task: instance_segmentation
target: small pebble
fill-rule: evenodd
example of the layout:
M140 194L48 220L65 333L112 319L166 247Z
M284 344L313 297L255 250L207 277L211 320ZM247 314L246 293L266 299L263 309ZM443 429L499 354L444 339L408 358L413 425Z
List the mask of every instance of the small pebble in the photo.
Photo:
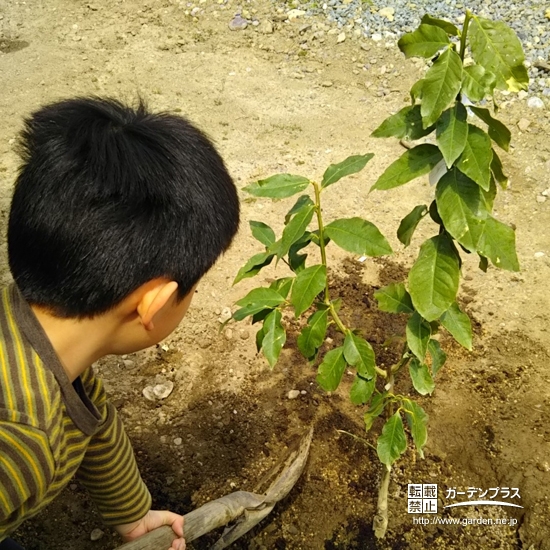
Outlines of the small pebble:
M535 258L540 258L545 256L545 253L543 252L536 252L534 255Z
M288 399L291 400L298 398L300 394L300 391L298 390L290 390L287 395Z
M331 87L333 86L333 82L331 81L325 81L321 83L321 86L324 87Z
M233 31L242 30L246 29L249 23L245 20L247 19L242 18L240 14L238 14L230 21L229 25L229 29Z
M530 108L535 109L544 109L545 105L543 101L540 98L536 97L530 97L527 102L527 106Z
M101 529L97 528L93 530L90 535L90 539L91 541L95 541L99 540L103 537L104 533Z
M230 307L224 307L219 315L218 321L223 324L224 323L229 320L232 316L232 312Z
M293 21L294 20L305 15L307 13L303 10L298 9L295 9L288 11L286 15L289 21Z
M175 438L173 442L175 446L181 446L183 441L181 437L177 437L179 438Z
M337 44L343 43L346 39L346 34L343 32L339 34L337 38Z
M240 330L239 335L240 339L245 340L249 339L249 332L246 330Z
M537 196L536 199L538 203L542 203L546 202L547 198L548 197L544 196L540 195L541 196Z
M526 119L527 118L523 118L518 121L517 125L520 131L524 132L529 128L531 124L530 120Z

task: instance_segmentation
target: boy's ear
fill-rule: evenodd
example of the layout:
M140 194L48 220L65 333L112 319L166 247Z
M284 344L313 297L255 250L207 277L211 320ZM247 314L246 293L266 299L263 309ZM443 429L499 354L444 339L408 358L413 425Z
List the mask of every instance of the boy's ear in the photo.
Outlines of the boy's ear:
M153 317L166 305L177 290L178 286L177 282L164 279L158 279L145 284L141 296L136 309L142 323L146 330L150 331L154 329Z

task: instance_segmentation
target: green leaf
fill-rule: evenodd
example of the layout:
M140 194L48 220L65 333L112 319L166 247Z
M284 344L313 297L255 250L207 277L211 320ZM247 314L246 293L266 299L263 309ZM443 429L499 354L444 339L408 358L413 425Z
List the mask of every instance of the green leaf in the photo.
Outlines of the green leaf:
M290 301L294 308L296 317L298 317L311 306L316 296L325 289L326 281L326 267L320 264L312 266L303 270L297 275L292 289Z
M280 294L283 298L287 299L289 293L295 278L293 277L284 277L286 278L281 278L274 281L270 284L269 288L274 290Z
M348 364L355 367L359 375L366 379L371 379L376 376L375 365L375 354L370 344L363 338L354 334L352 331L347 331L344 343L344 358Z
M504 23L499 21L494 21L474 16L470 23L469 38L470 46L474 60L488 71L496 76L496 88L503 90L509 90L515 92L522 90L527 90L529 79L524 63L524 55L521 43L513 30Z
M417 392L423 395L431 394L435 388L435 384L433 380L432 375L429 368L426 364L422 363L415 357L411 361L409 364L409 371L413 385Z
M291 246L288 253L289 263L290 268L296 273L298 273L304 269L305 269L305 263L307 258L307 254L299 254L298 252L309 245L312 240L313 234L306 231L302 237Z
M492 140L500 146L503 150L508 151L511 139L511 131L500 121L492 117L488 109L472 106L469 107L476 115L479 118L488 125L488 133Z
M422 98L424 82L424 79L421 79L414 83L410 90L410 91L411 102L413 106L416 102L421 100Z
M293 217L286 226L283 231L280 247L277 250L278 257L281 258L287 254L291 246L302 238L308 226L312 219L315 209L314 205L306 205L299 211Z
M262 222L256 221L250 221L249 223L251 230L252 234L256 239L267 247L268 247L274 243L276 239L275 234L272 228Z
M437 146L429 144L422 144L408 150L398 159L391 164L378 179L371 189L385 190L400 186L422 175L429 173L433 168L443 157Z
M491 170L493 175L495 179L500 185L504 189L506 189L508 185L508 177L504 174L503 170L503 166L501 161L495 150L493 148L493 157L491 165Z
M263 340L265 336L265 332L263 326L257 331L255 341L256 339L256 348L258 353L261 351Z
M257 197L282 198L286 198L296 194L306 189L310 182L308 178L289 174L277 174L268 178L251 184L242 189Z
M397 236L401 243L408 247L412 237L419 223L429 211L426 205L418 205L407 215L401 220L399 227L397 231Z
M442 350L438 341L430 338L428 345L428 351L431 357L431 366L432 376L435 377L437 373L443 366L446 361L447 356L443 350Z
M371 152L368 154L351 156L339 163L330 165L324 173L321 187L325 188L335 183L344 177L361 171L374 156Z
M462 104L457 102L454 106L446 110L438 120L436 124L436 137L439 148L442 153L448 168L450 168L457 158L461 155L465 148L468 136L468 132L467 113L466 109Z
M454 36L459 36L460 33L458 28L454 25L448 21L436 18L431 17L429 14L425 14L422 18L421 23L424 24L431 25L439 27L444 30L448 34Z
M266 253L260 253L253 256L249 259L243 267L241 267L234 280L233 285L237 283L243 279L252 277L256 275L262 268L270 264L274 258L274 254Z
M466 144L464 150L457 163L457 168L485 190L489 190L491 175L490 168L492 160L492 152L491 141L487 133L474 125L468 124L468 135Z
M461 311L456 301L440 318L441 323L455 339L460 344L467 349L471 351L472 349L472 333L471 322L469 316Z
M276 291L270 288L256 288L251 291L243 298L236 302L236 305L242 306L242 308L233 313L233 319L239 321L250 315L256 314L264 310L272 309L284 303L285 298Z
M309 359L314 356L317 350L322 344L325 338L328 322L328 310L326 309L315 312L309 319L308 324L297 338L297 345L303 356Z
M312 200L309 195L303 195L298 198L296 202L290 210L286 214L284 223L287 225L291 218L304 207L310 205L314 204Z
M495 266L510 271L519 271L520 268L516 252L515 241L515 232L511 227L488 215L483 232L478 245L478 253L490 259Z
M486 218L489 214L483 191L477 184L454 167L453 169L441 178L437 185L436 192L436 199L439 214L443 221L446 229L459 243L471 252L476 251L484 228Z
M317 383L326 391L335 391L340 383L342 377L346 366L346 364L343 353L343 345L327 352L318 370L318 374L316 378Z
M414 313L414 308L410 296L403 283L397 283L395 284L391 284L374 292L374 296L378 303L379 309L386 312L395 313Z
M463 76L461 92L464 95L471 101L482 101L486 95L492 94L496 83L496 78L494 74L487 72L482 65L474 64L463 69Z
M375 379L368 380L368 381L359 376L356 377L350 391L350 399L353 405L362 405L367 403L371 397L374 391L376 382Z
M488 213L492 212L493 207L496 196L497 191L495 182L494 177L491 177L491 182L490 187L488 191L482 190L483 195Z
M428 24L422 24L413 32L404 34L398 42L399 49L404 53L407 58L414 57L418 57L431 58L440 50L447 47L450 43L447 33L439 27Z
M277 291L270 288L262 288L256 288L252 290L245 296L236 302L236 305L241 306L247 306L251 304L261 304L265 307L276 307L284 302L286 300Z
M488 268L488 259L485 257L481 255L479 255L479 263L478 265L479 269L485 273L487 272Z
M253 314L251 321L253 325L254 324L259 322L263 322L263 321L272 310L271 308L267 308ZM247 309L252 306L246 306L248 307L242 309Z
M453 49L448 49L442 53L426 74L422 88L422 96L421 111L423 122L423 127L426 128L434 124L448 106L456 97L460 89L462 80L462 62L460 57Z
M424 410L414 401L406 398L402 400L402 404L407 422L409 426L414 443L421 458L424 458L423 448L427 441L427 429L428 417Z
M264 318L274 307L267 307L262 303L254 303L243 307L239 309L233 313L232 318L236 321L240 321L248 316L253 315L253 322L260 320L256 315L261 313L264 314Z
M395 114L385 119L379 127L372 132L371 136L380 138L385 137L395 137L399 139L417 140L429 134L434 130L433 126L426 129L422 127L422 119L419 105L405 107Z
M408 321L406 328L406 334L408 346L415 356L422 362L426 355L431 334L431 328L429 323L421 317L419 313L415 311Z
M325 234L339 246L348 252L375 257L393 253L391 247L387 241L374 224L361 218L356 217L345 219L338 219L325 226Z
M398 411L388 419L383 428L381 434L378 439L377 446L377 453L380 460L389 470L394 462L405 452L407 445L402 419Z
M367 432L370 430L373 424L376 419L383 411L387 402L386 400L387 394L383 393L381 394L376 394L372 399L369 409L364 416L365 427Z
M408 276L409 290L415 308L426 320L431 321L438 319L451 305L455 301L459 282L459 260L458 255L451 241L444 233L426 241L422 244L418 257Z
M281 323L282 315L280 311L276 309L269 314L264 321L263 327L264 335L261 348L263 353L272 369L277 361L286 340L286 333Z

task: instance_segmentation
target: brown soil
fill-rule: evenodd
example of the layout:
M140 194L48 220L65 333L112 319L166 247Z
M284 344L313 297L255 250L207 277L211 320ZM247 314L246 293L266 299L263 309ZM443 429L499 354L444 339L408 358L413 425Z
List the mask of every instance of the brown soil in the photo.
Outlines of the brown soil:
M247 220L261 219L279 230L289 201L249 200L243 192L243 226L234 246L202 281L192 308L180 328L160 347L123 358L107 357L97 366L127 428L156 507L186 513L205 502L238 489L251 490L309 426L316 426L308 467L292 493L262 523L232 546L241 549L397 549L401 548L550 549L550 477L548 285L550 278L549 209L540 192L550 187L549 113L527 109L523 100L504 102L500 117L513 128L514 148L503 160L511 176L511 188L497 199L498 218L516 225L522 273L478 272L475 260L466 258L461 300L475 321L475 350L469 354L447 339L442 342L449 356L432 397L418 400L430 415L429 438L424 461L408 451L393 470L390 489L390 524L386 540L376 541L371 528L381 470L374 450L339 429L374 442L374 434L364 435L362 409L351 406L347 396L351 375L330 397L315 385L315 370L297 353L291 320L288 347L273 372L255 352L255 328L245 323L227 326L220 334L218 316L249 289L285 272L280 266L231 288L237 269L259 248L249 234ZM376 177L402 151L396 142L368 137L381 120L402 106L421 67L403 58L395 46L355 38L351 31L342 45L321 20L300 18L287 23L274 6L265 0L247 2L246 9L263 24L234 32L227 27L239 4L205 1L197 18L186 15L195 5L166 0L112 2L55 0L48 2L0 2L0 212L6 217L18 160L12 146L24 115L46 102L67 96L97 94L132 100L139 94L154 108L184 113L214 138L239 186L283 170L319 178L327 166L351 154L376 153L365 172L336 184L326 192L325 217L361 215L375 222L399 252L390 260L363 263L332 250L332 290L344 298L343 316L369 336L379 356L393 353L380 346L388 336L403 330L403 320L377 312L372 294L375 287L402 279L411 263L412 251L403 251L394 234L399 221L414 205L429 201L432 191L424 180L390 192L367 194ZM82 488L71 484L56 502L21 528L17 536L30 549L108 550L121 541L104 527ZM437 483L441 489L519 487L523 509L490 508L444 511L439 517L516 518L517 526L415 525L407 511L407 483ZM142 397L142 388L158 379L172 379L176 388L167 399L156 405ZM215 538L214 534L192 545L205 550ZM307 392L294 401L286 397L291 388ZM531 121L523 135L515 125L522 118ZM413 240L413 251L428 230L428 223ZM90 541L92 529L104 529L101 540ZM1 273L4 283L10 280L4 259ZM267 20L275 32L263 34ZM413 392L403 381L398 391Z

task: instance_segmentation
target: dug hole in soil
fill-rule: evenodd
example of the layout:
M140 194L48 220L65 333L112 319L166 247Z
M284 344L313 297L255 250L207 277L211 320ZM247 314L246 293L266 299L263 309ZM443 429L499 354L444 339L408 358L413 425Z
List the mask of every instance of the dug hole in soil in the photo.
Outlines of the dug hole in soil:
M501 221L515 224L522 272L479 271L473 258L465 258L460 301L475 322L474 352L467 353L445 337L442 342L449 356L432 397L418 399L429 415L429 440L423 461L410 450L397 463L391 478L389 530L386 539L377 542L371 530L381 469L374 451L342 430L374 442L374 434L364 435L363 410L349 404L348 391L353 377L346 374L341 389L329 396L315 385L316 368L307 364L295 347L297 323L288 316L289 344L273 372L255 350L255 328L245 323L230 324L220 333L220 315L251 288L285 274L284 267L264 269L258 278L230 286L240 266L261 248L249 235L248 220L263 220L279 232L289 201L252 200L242 193L242 228L233 246L202 281L187 318L163 346L126 357L108 357L96 365L131 437L144 479L152 491L155 507L186 513L208 501L238 489L250 491L312 424L316 430L306 471L292 492L264 521L232 546L237 549L397 549L401 548L550 549L550 477L548 285L550 215L545 192L550 186L549 111L531 110L511 97L504 98L499 117L513 129L513 149L502 159L511 178L510 188L499 196L495 213ZM45 102L76 95L112 96L131 101L141 94L153 109L183 113L213 137L239 187L279 171L320 178L326 167L353 154L376 153L365 170L336 184L325 192L325 218L363 216L377 225L398 252L389 259L363 262L329 247L330 279L334 295L344 298L343 318L363 331L381 358L394 352L381 347L387 336L403 329L403 319L378 313L373 296L374 288L403 279L412 261L412 251L403 250L395 235L399 220L416 205L430 202L433 191L423 178L393 191L367 193L378 176L403 151L397 142L368 137L383 119L406 104L409 88L422 73L421 63L406 61L395 46L350 35L340 44L326 22L316 19L286 21L271 3L261 0L244 5L261 23L236 32L227 28L240 3L203 1L195 17L184 14L195 6L160 0L115 2L96 1L4 2L0 2L0 207L5 221L18 163L13 144L23 117ZM83 489L73 482L52 505L15 533L28 550L49 549L110 550L121 542L104 526ZM518 519L517 525L417 525L407 510L407 484L437 483L441 507L447 489L519 488L521 509L486 507L441 511L437 517ZM154 403L142 397L142 388L165 381L175 383L171 396ZM414 237L412 250L434 231L427 222ZM214 533L188 547L205 550L217 538ZM1 256L3 283L10 281L4 248ZM287 399L290 389L302 392L297 399ZM414 393L403 380L398 391Z

